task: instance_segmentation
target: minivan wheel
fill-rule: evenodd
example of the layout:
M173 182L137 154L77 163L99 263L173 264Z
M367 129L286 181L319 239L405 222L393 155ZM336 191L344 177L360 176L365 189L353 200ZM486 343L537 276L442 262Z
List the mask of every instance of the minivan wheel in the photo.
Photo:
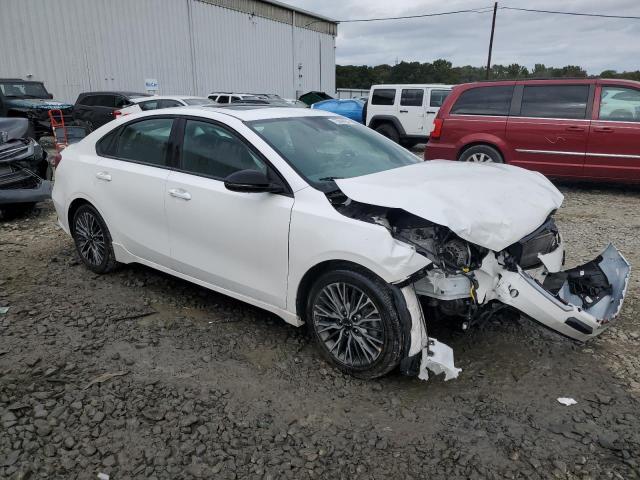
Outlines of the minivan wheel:
M375 131L379 133L388 138L396 143L399 143L399 136L398 132L394 126L387 123L383 123L375 128Z
M461 161L479 163L503 163L503 159L500 153L494 148L487 145L476 145L464 150L461 154L458 160Z
M331 363L344 372L363 379L375 378L386 374L398 365L402 357L402 328L389 286L382 280L366 272L346 269L340 269L324 273L314 284L307 299L306 317L311 336L315 338L324 357Z
M95 208L90 205L86 204L79 207L74 214L72 226L72 234L78 254L86 267L96 273L107 273L116 268L117 264L113 250L110 234L104 221Z

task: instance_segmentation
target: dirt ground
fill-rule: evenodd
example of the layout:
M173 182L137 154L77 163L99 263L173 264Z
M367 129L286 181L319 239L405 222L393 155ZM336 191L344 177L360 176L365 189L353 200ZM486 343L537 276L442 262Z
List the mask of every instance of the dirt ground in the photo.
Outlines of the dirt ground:
M526 319L497 319L465 334L448 324L429 324L432 335L453 347L461 377L445 383L440 377L426 382L393 373L377 381L361 381L345 376L324 363L303 330L287 325L273 315L218 294L140 266L126 266L112 274L97 277L78 263L71 240L56 226L54 210L49 202L21 220L0 220L0 305L10 309L0 316L0 478L96 478L101 471L114 479L249 478L500 479L505 478L632 479L640 476L640 276L633 277L620 320L598 338L584 346L559 336ZM609 240L619 247L633 265L640 264L640 188L585 185L561 185L567 200L556 216L566 241L569 266L593 258ZM577 405L561 406L557 397L574 397Z

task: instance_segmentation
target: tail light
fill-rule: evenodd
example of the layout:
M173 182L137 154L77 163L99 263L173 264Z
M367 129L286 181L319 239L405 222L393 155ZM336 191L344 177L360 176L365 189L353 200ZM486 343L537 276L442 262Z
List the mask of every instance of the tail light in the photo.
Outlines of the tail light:
M115 110L113 113L114 118L116 118L116 119L123 114L122 113L120 110Z
M430 134L430 139L438 139L441 137L444 120L445 119L439 118L435 118L432 130Z
M58 152L54 154L52 158L51 163L54 168L57 168L60 163L62 159L62 156L60 152Z

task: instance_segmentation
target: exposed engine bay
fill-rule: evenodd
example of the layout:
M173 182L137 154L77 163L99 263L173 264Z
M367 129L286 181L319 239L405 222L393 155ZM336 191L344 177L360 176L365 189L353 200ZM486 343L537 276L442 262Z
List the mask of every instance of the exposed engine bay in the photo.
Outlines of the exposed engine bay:
M583 265L563 271L565 255L562 239L551 213L538 228L500 251L495 251L462 239L447 227L430 221L401 209L376 206L354 201L338 190L327 195L335 209L346 216L382 226L397 240L413 246L417 252L427 258L431 263L397 286L402 287L411 286L431 312L458 320L463 330L494 315L498 311L513 309L568 337L582 341L599 334L620 310L629 281L630 265L611 244L595 259ZM428 379L427 368L436 373L445 373L445 379L455 378L458 372L453 363L453 352L445 345L427 337L422 339L423 345L420 378ZM445 359L434 363L434 358Z

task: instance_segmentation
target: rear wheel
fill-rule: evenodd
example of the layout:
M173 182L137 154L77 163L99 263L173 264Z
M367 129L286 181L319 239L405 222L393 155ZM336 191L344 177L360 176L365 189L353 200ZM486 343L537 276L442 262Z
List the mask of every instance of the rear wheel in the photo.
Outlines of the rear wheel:
M117 265L114 254L110 235L104 220L93 206L86 204L79 207L73 215L72 233L75 243L77 251L82 261L88 268L96 273L107 273L113 270Z
M402 328L389 286L382 280L364 271L341 269L325 273L314 283L307 300L306 319L311 335L315 338L324 357L339 369L358 378L369 379L384 375L397 366L402 358Z
M457 160L461 161L479 163L503 163L502 155L494 148L487 145L475 145L463 151Z
M376 127L375 131L379 133L393 141L399 144L399 136L398 132L394 126L388 123L384 123Z

